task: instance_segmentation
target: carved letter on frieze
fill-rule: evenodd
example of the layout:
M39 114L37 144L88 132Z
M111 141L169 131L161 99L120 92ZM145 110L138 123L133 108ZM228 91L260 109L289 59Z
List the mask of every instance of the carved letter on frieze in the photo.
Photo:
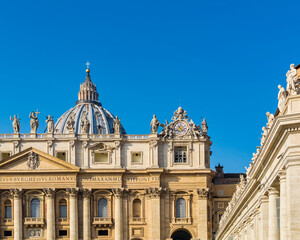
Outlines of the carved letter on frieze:
M28 157L27 164L28 168L33 170L39 167L40 163L40 161L39 157L36 153L32 152L31 151L28 155Z
M197 191L198 197L201 198L208 198L209 190L208 188L198 188Z

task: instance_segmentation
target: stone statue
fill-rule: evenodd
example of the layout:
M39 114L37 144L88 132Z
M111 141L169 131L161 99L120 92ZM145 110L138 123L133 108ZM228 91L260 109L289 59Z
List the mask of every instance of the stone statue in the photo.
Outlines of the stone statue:
M192 137L196 137L197 138L201 137L201 130L199 124L198 126L194 123L192 119L191 119L189 124L190 126L190 132Z
M207 134L208 128L207 123L205 118L204 118L201 124L202 130L203 133L206 134Z
M159 125L159 121L156 117L156 115L153 115L153 118L150 124L151 126L151 133L157 133Z
M12 119L10 115L10 119L12 121L12 125L13 127L14 133L19 133L20 131L20 118L15 115L14 114L14 119L13 117Z
M39 125L38 114L40 114L40 112L38 112L38 110L35 112L32 111L29 116L31 119L30 121L31 133L36 133L37 131L37 129Z
M118 117L117 115L114 121L113 127L114 129L114 133L116 134L120 134L120 125L121 127L120 119Z
M75 129L75 113L73 112L68 119L66 124L68 125L66 127L69 132L70 133L74 133Z
M83 134L87 134L89 133L90 123L87 117L87 113L85 112L84 111L83 116L81 122L81 129Z
M47 125L47 126L44 132L47 130L48 130L47 133L53 133L54 131L54 121L52 116L51 115L47 115L49 116L46 116L46 121L45 121Z
M274 120L274 115L269 112L267 112L266 114L268 121L267 126L269 129L272 125Z
M168 137L172 137L173 135L173 123L168 123L167 119L166 122L166 124L160 124L161 127L163 127L163 129L161 133L160 132L159 136L162 136L164 140Z
M286 73L287 81L287 87L286 91L291 95L296 95L297 93L296 85L297 81L296 75L297 77L297 71L294 64L291 64L290 66L290 70Z
M263 131L261 141L261 147L263 145L268 134L268 130L270 130L266 127L263 127L262 130Z
M286 92L284 88L285 87L283 87L280 85L278 85L279 92L278 95L278 106L280 113L282 113L284 109L286 100Z

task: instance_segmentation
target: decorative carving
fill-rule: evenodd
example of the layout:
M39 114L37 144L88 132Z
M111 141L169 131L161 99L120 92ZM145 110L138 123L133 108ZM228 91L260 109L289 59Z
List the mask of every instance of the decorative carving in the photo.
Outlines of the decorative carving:
M87 113L85 112L83 112L82 116L83 116L81 120L81 129L83 134L87 134L89 133L90 123L90 122L87 117Z
M19 133L20 131L20 121L18 120L21 120L19 116L17 117L15 114L13 119L12 117L11 119L11 115L10 118L11 122L12 120L12 124L14 132L15 133Z
M88 141L83 141L82 143L82 147L86 149L88 146Z
M47 144L50 149L51 149L53 145L53 141L47 141Z
M151 146L149 147L156 147L158 145L158 141L150 141L149 145Z
M114 142L115 144L115 148L117 149L121 146L121 142L120 141L116 141Z
M40 112L38 112L38 110L35 112L32 111L29 116L31 120L30 121L31 133L36 133L39 126L38 114L40 114Z
M72 149L73 149L75 145L75 141L74 140L70 140L72 141L69 141L69 144Z
M54 121L52 116L51 115L47 115L49 116L46 116L46 121L45 121L47 125L45 130L44 131L45 133L47 129L47 133L53 133L54 131Z
M19 141L14 141L13 144L13 145L16 150L19 146Z
M67 121L66 125L67 125L66 127L69 132L70 133L74 133L75 129L75 114L73 111Z
M163 191L162 187L154 188L150 187L146 189L145 190L146 196L147 194L150 198L153 197L160 197L160 196Z
M68 195L70 196L68 197L73 197L73 198L77 197L79 190L78 188L67 188L66 190Z
M187 116L187 112L186 111L181 108L183 107L179 107L174 113L174 116L172 118L173 121L185 119L187 119L188 121L189 117Z
M199 197L200 198L208 198L209 190L209 188L199 188L197 189L197 193Z
M284 88L285 87L283 87L280 85L278 85L279 92L278 95L278 108L281 114L283 111L285 106L287 94Z
M120 198L122 197L125 192L125 189L123 188L113 188L112 191L115 197Z
M45 193L47 198L53 198L55 195L55 188L43 188L44 193Z
M274 115L269 112L267 112L266 115L268 120L267 127L270 128L271 128L272 125L274 121Z
M115 117L113 125L114 131L115 134L120 134L120 129L121 123L119 118L118 117L117 115L116 118Z
M156 115L153 115L153 118L150 124L151 126L151 133L157 133L159 125L159 121L156 117Z
M28 229L28 236L31 237L41 237L42 235L42 229Z
M91 191L92 193L91 189L88 189L86 188L82 190L82 194L84 198L88 198L88 200L91 196Z
M287 83L287 87L286 91L291 95L296 95L299 90L298 87L299 83L299 79L297 79L297 69L296 69L294 64L292 64L290 65L290 69L286 74L287 80L286 78Z
M27 164L28 168L33 170L39 167L40 163L40 160L38 154L37 154L33 152L29 152L28 157Z
M23 194L23 190L18 188L11 188L10 190L11 194L15 197L13 198L16 198L20 199L21 198Z

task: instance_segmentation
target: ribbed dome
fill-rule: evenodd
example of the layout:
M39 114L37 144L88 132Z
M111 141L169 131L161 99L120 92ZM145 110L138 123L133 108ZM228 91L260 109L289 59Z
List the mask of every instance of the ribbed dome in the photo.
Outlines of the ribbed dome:
M91 82L89 73L91 72L87 68L87 75L86 79L84 83L80 85L80 90L78 94L78 100L75 106L63 114L57 121L55 125L55 133L68 133L73 132L79 134L86 133L84 129L88 129L89 134L114 134L114 121L116 118L110 112L103 108L101 104L98 100L99 95L96 89L96 85ZM121 124L120 129L120 133L124 134L126 133L124 129Z

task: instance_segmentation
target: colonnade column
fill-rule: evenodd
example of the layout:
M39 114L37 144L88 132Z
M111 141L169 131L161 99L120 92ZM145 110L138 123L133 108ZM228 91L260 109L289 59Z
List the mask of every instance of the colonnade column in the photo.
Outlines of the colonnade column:
M10 190L14 197L14 216L13 214L14 220L14 240L22 240L23 225L22 222L22 197L23 193L22 189L12 189Z
M161 238L161 218L160 213L161 215L160 201L160 197L162 190L161 186L157 188L149 188L147 189L147 193L151 200L151 220L152 218L151 225L151 234L152 240L160 240Z
M268 215L269 211L268 197L266 196L261 196L260 199L260 230L259 228L260 236L260 240L268 240L268 234L269 236L268 227L269 223L268 221L269 213Z
M55 214L54 201L55 189L49 188L45 188L44 191L46 195L47 213L47 240L55 240Z
M278 240L280 239L280 235L278 226L277 221L277 213L276 200L279 196L279 192L274 187L270 187L269 189L268 187L269 199L269 239L274 240Z
M199 188L201 189L197 189L198 197L198 238L200 239L207 240L208 238L208 218L209 220L208 211L208 195L209 189L207 188Z
M287 221L288 223L287 214L287 199L286 172L285 170L281 170L279 173L280 181L280 238L281 240L288 239L287 232Z
M91 238L91 217L90 212L91 212L90 208L90 204L91 190L89 189L84 189L83 192L83 240L90 240Z
M78 189L76 188L68 188L67 191L69 195L70 211L70 240L78 240L78 222L77 203Z
M114 194L115 200L115 214L114 218L115 222L115 240L123 240L122 228L123 224L122 211L122 197L124 190L123 188L114 188L116 189L112 189Z

